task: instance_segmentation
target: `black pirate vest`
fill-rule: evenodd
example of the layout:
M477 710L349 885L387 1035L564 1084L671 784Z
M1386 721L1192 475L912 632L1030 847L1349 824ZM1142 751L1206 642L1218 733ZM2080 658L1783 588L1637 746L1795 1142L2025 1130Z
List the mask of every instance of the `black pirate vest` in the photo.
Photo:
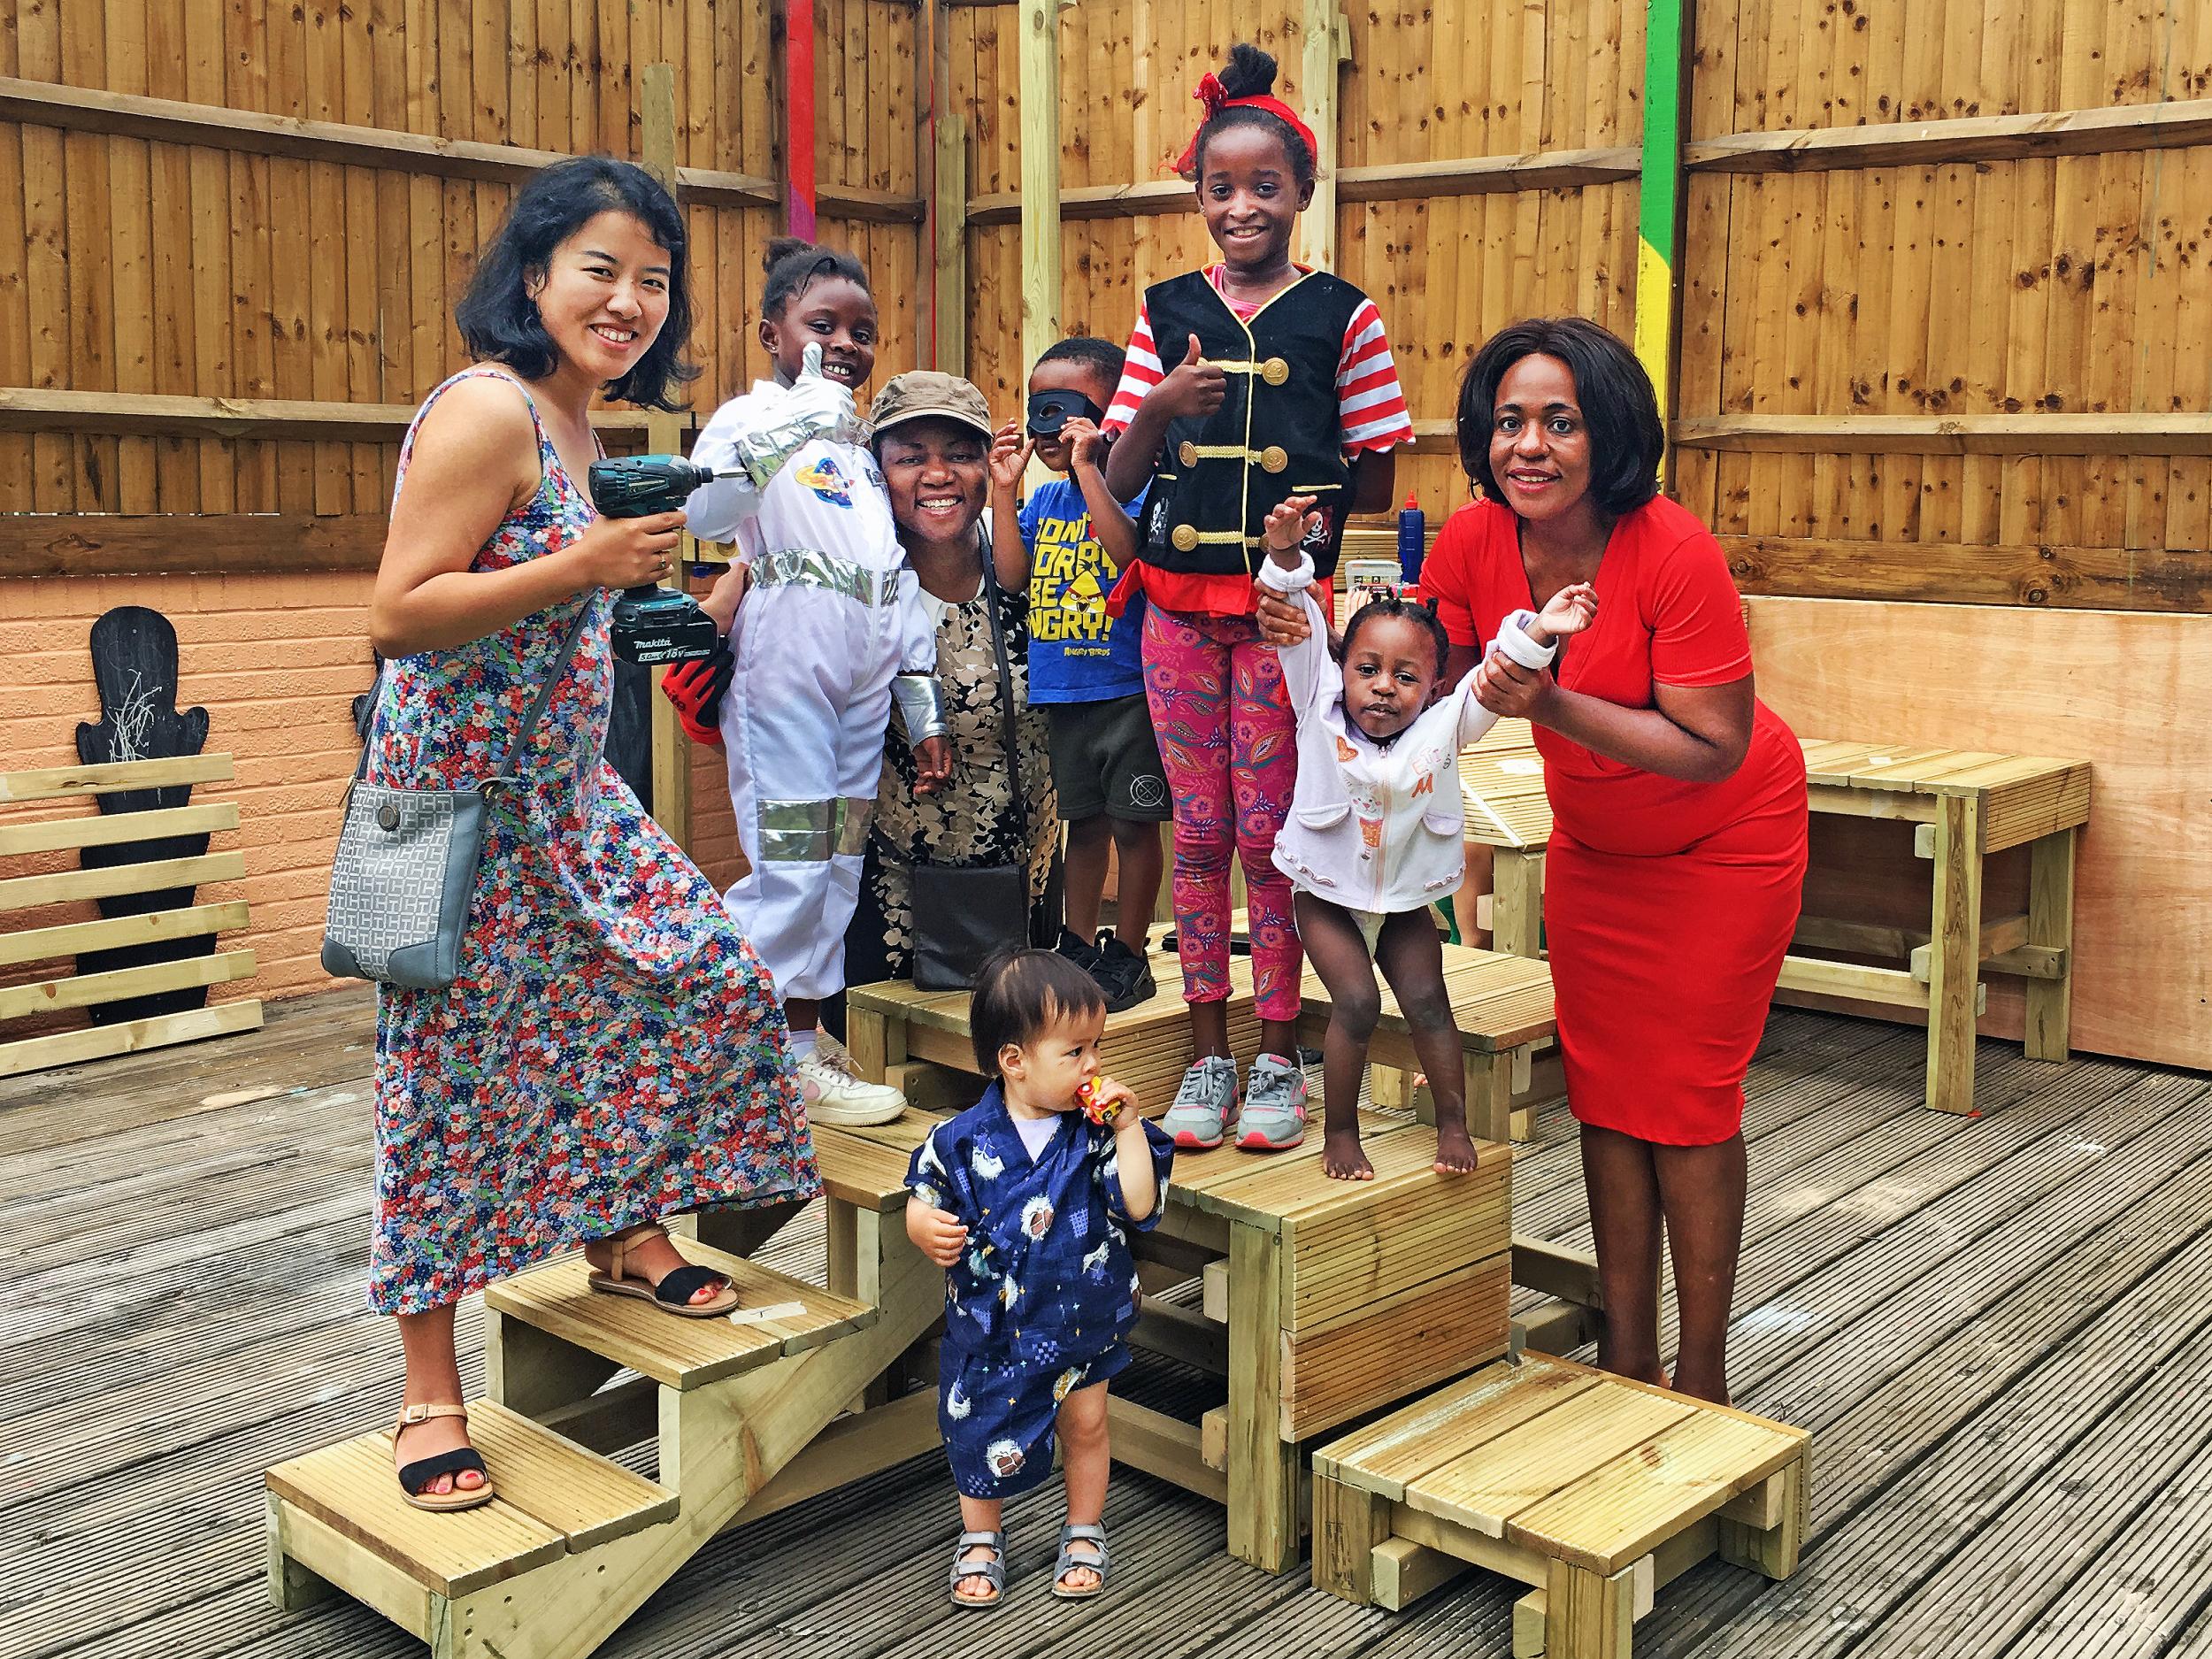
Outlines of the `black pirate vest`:
M1326 272L1309 272L1263 305L1248 322L1240 319L1202 271L1149 288L1144 298L1151 334L1162 363L1171 368L1185 359L1190 335L1198 336L1202 358L1226 371L1227 392L1220 410L1202 419L1179 419L1170 424L1146 511L1143 561L1163 571L1193 574L1252 573L1265 557L1261 538L1266 515L1287 495L1310 495L1324 521L1306 544L1321 576L1332 573L1350 502L1352 472L1341 450L1337 376L1348 326L1366 296L1353 285Z

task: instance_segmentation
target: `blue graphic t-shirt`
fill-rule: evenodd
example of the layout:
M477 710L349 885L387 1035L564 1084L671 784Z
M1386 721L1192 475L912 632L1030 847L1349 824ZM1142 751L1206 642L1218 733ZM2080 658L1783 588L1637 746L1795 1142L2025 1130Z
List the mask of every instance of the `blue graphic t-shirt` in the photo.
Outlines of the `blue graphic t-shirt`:
M1029 700L1033 703L1094 702L1141 694L1141 639L1143 619L1141 598L1117 619L1107 616L1103 603L1120 576L1120 569L1092 534L1089 513L1079 488L1071 478L1048 480L1028 498L1019 513L1019 529L1033 562L1030 588ZM1144 492L1125 504L1133 519L1141 517Z

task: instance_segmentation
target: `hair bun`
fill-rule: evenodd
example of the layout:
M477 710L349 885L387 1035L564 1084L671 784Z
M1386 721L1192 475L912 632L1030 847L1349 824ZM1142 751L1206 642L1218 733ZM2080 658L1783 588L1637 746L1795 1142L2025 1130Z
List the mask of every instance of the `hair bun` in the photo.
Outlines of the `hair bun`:
M1272 89L1279 71L1276 58L1249 42L1239 42L1232 47L1228 63L1217 76L1225 92L1230 98L1245 98L1265 95Z
M813 250L815 245L805 238L787 235L772 239L768 244L764 257L764 269L772 270L781 260L793 255Z

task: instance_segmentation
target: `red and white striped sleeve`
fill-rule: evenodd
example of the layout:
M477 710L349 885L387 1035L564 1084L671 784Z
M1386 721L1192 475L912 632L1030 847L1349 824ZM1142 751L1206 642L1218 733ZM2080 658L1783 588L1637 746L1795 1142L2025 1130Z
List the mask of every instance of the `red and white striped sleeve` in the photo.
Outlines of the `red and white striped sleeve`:
M1147 309L1141 302L1139 316L1127 347L1125 367L1100 430L1110 436L1126 429L1146 395L1164 378L1165 372L1154 342Z
M1348 454L1368 450L1380 451L1413 442L1415 433L1380 315L1371 299L1363 301L1348 325L1337 379L1341 447Z

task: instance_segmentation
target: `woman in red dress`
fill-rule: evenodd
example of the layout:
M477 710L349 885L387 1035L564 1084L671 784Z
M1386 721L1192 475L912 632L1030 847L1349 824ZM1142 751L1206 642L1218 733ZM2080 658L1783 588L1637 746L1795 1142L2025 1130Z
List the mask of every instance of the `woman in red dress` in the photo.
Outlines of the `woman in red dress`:
M1725 1402L1725 1336L1744 1216L1743 1084L1798 916L1807 849L1808 792L1800 747L1785 723L1756 698L1740 604L1717 540L1693 514L1655 493L1663 435L1649 378L1626 347L1591 322L1567 319L1517 323L1494 336L1468 365L1457 416L1462 461L1483 495L1445 525L1421 577L1454 645L1446 683L1473 668L1484 707L1532 721L1554 816L1543 907L1570 1105L1580 1124L1585 1172L1607 1317L1599 1363L1662 1385L1655 1290L1663 1219L1676 1273L1681 1328L1672 1386L1683 1393ZM1540 606L1567 584L1587 581L1600 595L1596 621L1545 672L1477 654L1511 610Z

